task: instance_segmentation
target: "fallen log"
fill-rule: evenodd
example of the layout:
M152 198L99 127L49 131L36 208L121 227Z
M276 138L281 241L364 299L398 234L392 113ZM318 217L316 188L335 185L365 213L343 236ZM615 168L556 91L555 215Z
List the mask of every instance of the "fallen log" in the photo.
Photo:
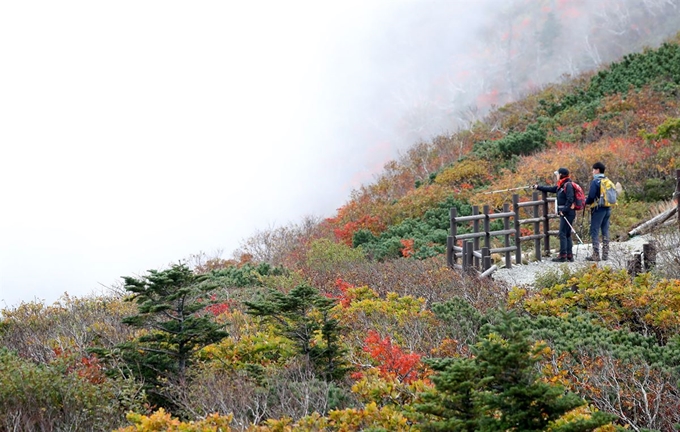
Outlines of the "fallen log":
M658 215L628 232L629 238L643 233L650 230L656 226L663 223L667 220L671 218L677 211L677 207L674 207Z

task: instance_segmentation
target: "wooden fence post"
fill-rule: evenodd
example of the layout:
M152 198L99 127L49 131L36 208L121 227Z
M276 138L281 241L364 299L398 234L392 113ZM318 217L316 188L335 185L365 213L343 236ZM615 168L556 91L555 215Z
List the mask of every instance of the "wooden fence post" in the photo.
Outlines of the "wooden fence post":
M489 248L490 248L491 244L490 239L491 238L490 231L490 217L489 219L490 206L488 205L484 205L483 208L483 213L485 216L483 223L483 229L486 234L484 238L484 247Z
M460 265L463 266L463 271L467 270L467 240L463 240L461 244L462 249L460 257Z
M515 244L516 248L515 255L515 261L519 266L522 262L521 243L520 221L519 214L519 194L513 194L512 203L513 201L513 210L515 214L514 220L515 236Z
M542 191L542 197L543 205L542 203L543 225L543 234L545 235L544 240L544 250L547 254L550 250L549 225L549 213L548 196L547 192Z
M646 272L652 269L656 264L656 248L653 244L645 243L644 245L643 243L644 271Z
M634 277L639 274L642 270L642 255L639 253L633 255L633 259L627 262L627 269L630 276Z
M536 236L540 235L540 227L541 223L538 221L539 217L539 205L533 205L533 218L537 221L533 223L534 233ZM541 259L541 239L537 237L534 239L535 253L536 259L540 261ZM538 198L538 192L534 191L532 195L532 200L537 202Z
M472 265L472 242L468 240L463 240L464 255L463 258L464 267L463 267L466 271L469 270Z
M484 271L488 270L491 266L491 260L490 251L489 247L484 247L481 249L482 261L482 270Z
M462 240L462 248L461 263L463 271L467 271L467 246L468 242L464 240L463 242Z
M480 249L480 244L479 237L475 237L473 240L473 250L476 251ZM478 234L479 230L479 219L475 219L473 222L473 232ZM472 215L475 216L479 215L479 206L472 206ZM474 255L474 265L476 268L480 268L480 259Z
M446 258L447 266L451 268L453 268L455 261L454 262L455 256L455 252L453 249L453 236L447 236L447 247Z
M512 268L512 263L511 254L508 249L505 253L505 258L506 268ZM506 248L510 247L510 235L505 233L504 238L504 245ZM509 230L510 228L509 222L509 217L504 217L503 220L504 226L504 230ZM503 213L509 213L509 203L504 203L503 208Z
M457 223L454 221L457 216L457 210L454 206L450 210L450 231L451 235L447 239L447 262L451 268L457 263L457 259L454 248L455 246L454 240L457 234Z

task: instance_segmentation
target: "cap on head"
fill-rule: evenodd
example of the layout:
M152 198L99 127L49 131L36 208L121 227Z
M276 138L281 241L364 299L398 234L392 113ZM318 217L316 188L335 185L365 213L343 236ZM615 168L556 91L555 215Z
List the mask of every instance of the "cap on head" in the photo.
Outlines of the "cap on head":
M601 162L597 161L592 167L594 169L598 169L600 173L604 173L605 171L605 165Z
M562 167L560 168L559 168L557 172L560 176L564 176L565 177L569 175L569 170L566 168Z

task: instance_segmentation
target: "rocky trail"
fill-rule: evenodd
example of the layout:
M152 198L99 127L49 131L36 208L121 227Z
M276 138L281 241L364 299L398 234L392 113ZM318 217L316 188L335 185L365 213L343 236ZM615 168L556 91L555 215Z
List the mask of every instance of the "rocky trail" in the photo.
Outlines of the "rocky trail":
M504 282L512 286L526 286L533 287L536 277L549 271L554 271L566 265L573 269L589 266L595 264L585 259L592 254L592 244L580 244L575 244L573 249L575 261L567 263L553 262L549 258L545 257L540 261L532 261L526 264L518 265L513 264L512 268L501 268L494 272L491 277L495 280ZM642 252L644 243L651 243L651 237L648 235L640 235L632 238L624 242L611 242L609 258L607 261L601 261L596 264L600 267L608 266L619 269L623 269L627 267L628 261L632 259L634 254Z

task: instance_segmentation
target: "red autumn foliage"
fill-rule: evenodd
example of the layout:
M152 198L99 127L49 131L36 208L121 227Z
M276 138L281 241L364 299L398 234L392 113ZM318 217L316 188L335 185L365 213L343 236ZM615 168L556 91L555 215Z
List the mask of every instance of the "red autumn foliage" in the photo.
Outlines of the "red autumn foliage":
M80 357L80 358L69 350L64 350L56 346L53 351L57 359L63 361L67 362L66 374L70 374L75 373L81 378L88 381L93 384L102 384L105 380L102 365L97 357L93 355L88 355Z
M369 353L372 358L379 363L378 368L381 375L387 377L389 376L394 377L406 383L412 382L418 379L418 370L420 366L421 355L414 353L408 354L404 353L402 349L392 343L389 337L381 339L379 334L373 330L369 330L368 335L364 341L365 342L364 351Z
M211 313L215 316L219 316L223 313L228 312L230 308L230 306L228 302L225 302L221 303L217 303L206 307L206 310Z
M555 143L556 149L559 151L572 149L570 148L574 147L574 143L572 143L561 141L558 141Z
M354 298L355 297L348 293L348 289L356 287L355 286L345 281L341 278L337 278L335 282L335 286L340 292L340 294L336 296L331 294L326 294L328 297L337 299L339 303L343 308L348 308Z
M520 229L520 236L524 237L527 236L532 235L534 234L533 229L522 227Z
M100 384L104 382L105 378L102 369L102 367L97 357L91 356L93 357L82 357L79 364L76 368L76 372L78 376L88 381L93 384Z
M226 301L224 302L216 303L206 306L205 310L217 317L222 314L228 312L231 306L231 301ZM211 301L216 301L217 299L216 295L213 294L211 297Z

